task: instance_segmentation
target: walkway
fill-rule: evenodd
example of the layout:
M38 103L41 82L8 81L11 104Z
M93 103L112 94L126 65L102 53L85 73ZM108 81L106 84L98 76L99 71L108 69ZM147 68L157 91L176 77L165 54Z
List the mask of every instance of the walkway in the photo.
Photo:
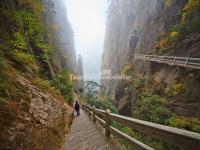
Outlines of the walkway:
M171 66L176 66L183 67L187 68L196 69L200 70L200 58L196 58L184 57L168 56L164 56L150 55L138 54L134 54L134 59L138 59L145 60L149 61L154 62L165 64L167 64Z
M64 150L116 150L116 148L112 147L115 145L109 141L104 135L101 131L92 121L84 111L81 111L81 115L79 117L75 117L75 118L72 124L70 133L66 139L66 142L64 146Z

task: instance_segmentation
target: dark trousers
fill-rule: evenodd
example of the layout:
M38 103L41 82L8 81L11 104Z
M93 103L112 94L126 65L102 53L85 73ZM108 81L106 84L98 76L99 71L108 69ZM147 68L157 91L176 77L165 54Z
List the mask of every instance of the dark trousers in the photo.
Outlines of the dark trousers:
M80 114L80 110L76 110L77 116L81 115Z

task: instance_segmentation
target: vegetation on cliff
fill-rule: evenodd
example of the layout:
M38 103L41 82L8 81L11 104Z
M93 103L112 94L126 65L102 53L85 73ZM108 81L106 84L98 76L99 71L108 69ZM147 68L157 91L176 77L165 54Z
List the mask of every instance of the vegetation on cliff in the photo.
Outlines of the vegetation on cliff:
M64 96L67 101L71 104L73 103L73 85L71 79L70 81L70 76L69 72L65 71L61 72L60 74L56 75L56 77L51 81L51 85L55 87L60 91L60 94Z
M132 80L123 84L119 81L103 80L101 86L104 86L107 96L111 97L115 96L115 103L123 116L125 111L130 110L128 106L133 105L132 112L132 117L148 121L184 129L199 133L199 113L199 87L199 70L190 70L185 68L170 66L139 60L134 60L134 53L139 54L168 55L184 57L195 57L199 58L200 34L200 0L182 0L184 1L174 0L157 1L151 0L147 1L143 0L137 1L117 1L111 0L109 8L106 38L104 48L104 53L102 69L110 68L113 74L123 73L132 77ZM159 142L150 137L138 133L128 128L118 125L121 130L147 144L157 149L176 149L176 147Z
M95 107L95 108L105 110L110 109L112 113L116 113L118 112L116 107L115 107L113 99L107 99L106 97L102 96L100 96L98 91L99 87L99 84L93 81L88 81L84 84L86 84L84 89L80 94L81 98L83 102Z
M1 139L0 146L1 149L18 149L16 148L40 149L44 146L56 149L60 147L68 125L70 124L72 109L64 102L72 103L72 84L69 78L69 71L64 71L68 69L65 65L67 60L63 56L64 48L58 37L59 32L46 21L49 19L56 24L54 17L54 6L53 1L37 0L3 0L0 4L0 77L0 123L0 135ZM37 106L37 103L33 103L37 99L42 106ZM54 119L52 124L48 123L48 119ZM50 115L46 111L53 111ZM45 120L40 120L43 116ZM38 135L39 132L43 135ZM55 61L56 59L60 61Z
M199 0L188 0L182 10L180 17L179 22L173 25L172 26L171 30L167 33L162 34L158 39L158 41L155 45L156 51L157 54L162 55L166 54L169 55L173 55L176 53L176 49L180 48L181 46L182 45L187 42L187 44L191 43L196 40L195 39L191 37L200 32L200 18L199 14L200 2ZM172 0L166 0L166 7L172 7L175 2ZM189 40L185 41L184 41L186 36L188 36ZM181 44L181 45L179 44L180 42Z

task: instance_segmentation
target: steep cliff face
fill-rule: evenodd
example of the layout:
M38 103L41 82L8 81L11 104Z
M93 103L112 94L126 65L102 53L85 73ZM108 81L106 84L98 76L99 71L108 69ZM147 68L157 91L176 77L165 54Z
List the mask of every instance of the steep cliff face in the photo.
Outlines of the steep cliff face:
M48 32L52 35L48 40L55 46L55 51L54 49L49 63L51 71L51 75L54 76L56 72L57 73L65 69L67 69L74 73L76 73L77 68L76 59L76 54L74 44L73 33L72 28L68 20L66 9L65 5L63 0L51 0L53 1L46 0L42 0L42 2L44 9L43 13L46 26L48 28Z
M184 1L180 2L173 7L168 10L170 8L165 8L165 5L163 1L156 1L152 0L148 1L143 0L141 1L133 0L129 0L125 2L120 0L118 1L112 1L110 5L107 24L106 38L105 39L104 50L102 64L102 69L111 69L113 74L120 73L124 66L132 60L129 58L129 54L133 54L134 52L139 53L146 53L152 50L153 46L156 42L158 36L162 33L169 31L170 27L178 21L181 10L185 2ZM109 87L110 94L113 95L116 88L116 83L101 83L105 85L109 84L108 89ZM132 43L131 48L130 47L131 36L133 36L133 41L134 41L134 37L136 41Z
M56 13L54 19L55 17L55 22L57 25L58 37L62 46L64 60L67 62L65 64L64 62L62 66L69 69L73 72L76 73L77 70L76 55L74 44L73 33L72 27L71 26L66 15L67 13L66 8L64 2L65 1L55 0L55 9Z
M172 67L165 65L161 65L144 61L134 61L134 53L139 54L175 55L177 56L194 57L198 57L200 56L198 48L200 46L199 21L199 2L196 1L197 7L190 15L189 19L184 22L184 13L187 9L189 3L195 1L181 0L183 1L175 0L125 0L111 0L108 13L107 27L102 60L102 70L107 69L111 69L112 74L118 74L124 72L128 66L129 71L128 75L132 77L131 81L102 80L101 83L106 89L104 92L105 95L114 97L120 113L127 115L133 115L138 106L141 97L138 95L138 91L134 88L132 88L135 80L139 78L144 78L147 76L151 78L151 87L148 86L149 82L142 82L143 90L148 87L153 93L163 97L167 97L168 101L167 107L175 114L183 116L198 117L200 114L199 101L199 72L194 70L190 71L184 68ZM172 90L178 89L179 86L178 94L169 94ZM194 24L193 28L188 24ZM185 28L191 28L190 32ZM175 39L173 36L175 33Z
M0 5L0 90L0 149L60 149L65 135L67 132L72 119L72 108L70 107L70 103L73 99L72 94L72 83L69 78L69 74L76 72L76 61L72 29L67 19L66 12L64 7L64 2L60 0L28 0L1 0Z

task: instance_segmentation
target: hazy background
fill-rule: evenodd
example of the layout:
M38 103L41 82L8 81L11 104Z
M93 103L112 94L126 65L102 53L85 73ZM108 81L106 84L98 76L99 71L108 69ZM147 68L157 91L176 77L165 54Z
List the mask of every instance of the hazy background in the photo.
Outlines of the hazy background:
M106 20L107 0L65 0L67 9L67 12L68 18L71 24L74 31L74 35L75 45L77 55L81 54L83 58L83 65L84 73L100 73L101 58L103 49L104 36L105 34Z

